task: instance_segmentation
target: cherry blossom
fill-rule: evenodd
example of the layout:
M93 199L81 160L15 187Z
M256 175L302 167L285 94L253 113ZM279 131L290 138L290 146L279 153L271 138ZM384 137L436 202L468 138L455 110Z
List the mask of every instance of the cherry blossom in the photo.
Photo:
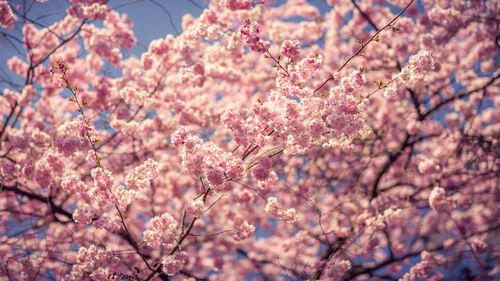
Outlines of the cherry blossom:
M379 0L275 1L236 0L123 2L95 0L47 1L0 1L0 43L2 47L0 79L0 256L0 280L429 280L495 280L500 278L497 256L500 207L499 170L500 94L500 6L494 1ZM160 24L158 38L142 39L134 12L149 7L155 11L145 16ZM179 15L173 5L186 5L190 13ZM155 21L156 12L163 13L165 21Z

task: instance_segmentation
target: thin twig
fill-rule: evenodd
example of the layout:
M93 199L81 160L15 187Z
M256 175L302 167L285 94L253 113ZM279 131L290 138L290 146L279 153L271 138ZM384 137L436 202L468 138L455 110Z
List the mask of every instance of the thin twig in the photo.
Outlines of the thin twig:
M407 9L415 0L411 0L400 13L387 24L382 28L375 33L368 41L363 43L359 49L349 58L344 62L336 72L337 73L338 73L353 59L360 54L362 50L364 50L366 46L367 46L384 30L392 25ZM315 89L313 93L315 93L321 89L325 84L334 79L334 75L332 75L326 79L320 86Z

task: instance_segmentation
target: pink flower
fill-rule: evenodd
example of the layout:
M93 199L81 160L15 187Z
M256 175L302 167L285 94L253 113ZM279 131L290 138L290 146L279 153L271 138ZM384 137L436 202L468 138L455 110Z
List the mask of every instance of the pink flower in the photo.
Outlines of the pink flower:
M293 208L288 209L284 209L278 206L277 203L277 198L275 197L269 197L267 201L267 203L265 207L265 212L274 217L279 218L289 223L293 223L297 221L297 214L295 209Z
M477 240L472 241L472 247L478 254L482 254L486 252L488 247L488 246L484 241L476 239Z
M89 187L75 175L64 176L61 182L61 187L66 191L75 194L80 198L86 203L88 204L92 204L92 198L90 192Z
M199 217L202 215L204 210L203 211L204 204L203 200L193 200L187 207L187 213L191 214L192 216Z
M247 222L248 221L245 221L238 227L233 236L233 238L237 241L243 240L248 238L252 236L255 231L255 227Z
M409 60L409 64L412 66L413 70L420 73L424 73L430 71L434 69L434 60L430 52L425 50L421 50L415 55L411 56Z
M397 95L397 89L395 87L389 86L391 87L386 87L384 90L383 95L385 98L389 98L393 97Z
M172 276L178 273L184 266L187 262L188 260L188 256L186 252L182 251L178 251L171 255L167 256L162 259L163 270L167 275Z
M14 25L17 20L17 18L13 13L7 1L0 1L0 27L7 29L13 29Z
M120 92L120 95L127 103L132 104L139 105L143 105L148 98L149 96L148 92L144 91L145 90L140 90L130 87L126 86L128 87L124 87Z
M79 136L82 138L87 138L88 135L91 130L92 132L92 129L87 120L84 120L82 116L81 115L77 117L78 122L79 132Z
M182 127L178 129L171 135L171 142L174 146L178 147L185 144L189 135L189 131L186 128Z
M117 214L113 215L107 214L109 213L103 213L97 220L93 222L93 225L97 228L105 229L110 232L116 232L120 230L122 226L121 218Z
M402 83L407 83L415 79L423 77L426 73L431 71L435 69L434 63L434 59L430 52L425 50L420 50L418 53L410 57L409 60L408 65L404 67L398 75L398 77Z
M247 47L254 51L261 53L263 53L267 52L271 45L269 41L262 40L258 35L260 32L260 28L257 22L251 22L247 21L240 29L240 32L244 39L245 39Z
M221 5L229 9L234 10L246 10L252 8L252 0L222 0L221 3Z
M147 159L143 164L139 166L134 169L133 173L130 173L126 176L125 183L128 189L135 189L142 190L149 187L152 179L156 178L159 174L159 163L151 159Z
M207 170L207 179L211 185L219 186L223 184L224 182L224 174L222 170L220 169L214 168L212 168Z
M19 104L23 106L27 106L31 104L31 103L34 99L36 95L36 89L30 84L31 85L26 85L23 89L21 96L19 99Z
M168 52L171 46L169 46L169 44L166 40L162 39L158 39L151 41L151 42L149 46L148 52L158 57L163 55Z
M439 210L446 206L446 202L445 191L442 187L434 187L434 188L431 193L429 199L429 205L435 210Z
M98 191L103 192L107 192L114 184L115 186L115 181L113 177L111 172L107 170L103 170L102 168L98 167L97 167L91 170L91 176L93 177L95 186Z
M89 277L93 280L109 280L108 277L112 275L112 270L108 267L113 267L119 260L111 249L105 249L99 248L94 245L87 247L80 247L78 251L77 256L76 263L72 266L71 271L71 280L84 280L85 276Z
M201 87L205 81L205 74L203 66L201 63L198 62L187 68L183 68L181 72L181 82L182 84L194 87Z
M260 164L259 164L253 168L252 171L253 176L258 180L264 180L269 177L270 170L264 166Z
M431 159L425 159L425 160L420 162L418 165L418 169L421 174L430 174L434 173L439 172L440 168L438 164L437 164Z
M258 185L261 189L266 190L267 190L275 186L279 179L276 173L277 172L271 171L266 179L258 181Z
M78 208L74 211L72 217L75 222L81 224L91 224L94 218L96 218L96 213L94 209L88 205L86 205Z
M404 274L400 280L404 281L417 280L423 278L427 279L428 276L435 267L443 265L446 260L442 255L432 252L422 251L421 255L422 261L417 264L411 268L409 273Z
M164 213L151 219L146 225L146 229L143 234L145 242L152 247L156 247L162 245L167 245L174 242L175 232L177 227L177 223L175 219L168 213Z
M86 6L83 7L83 13L87 18L91 19L104 20L106 19L106 15L109 9L110 8L106 5L101 4L97 3L93 3L92 5Z
M281 47L280 52L282 56L285 56L289 58L293 61L297 61L299 59L300 53L300 41L296 40L286 40L282 43Z

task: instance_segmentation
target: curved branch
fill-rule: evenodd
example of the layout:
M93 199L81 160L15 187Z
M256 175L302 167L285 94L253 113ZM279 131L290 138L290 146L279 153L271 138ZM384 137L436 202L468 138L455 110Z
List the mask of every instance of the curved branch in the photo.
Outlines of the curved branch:
M411 252L399 257L392 257L380 263L373 266L366 268L361 267L363 266L358 265L353 266L349 273L344 276L343 280L352 280L361 275L368 274L372 273L389 265L396 262L400 262L406 259L420 255L424 250L430 252L434 252L439 251L444 249L444 245L438 245L428 249L424 249L417 251ZM470 234L466 236L467 238L476 235L487 233L500 229L500 224L491 227L487 229Z
M29 198L30 199L45 203L47 203L50 207L53 213L56 214L54 213L60 214L68 218L72 221L73 220L72 215L70 212L65 210L60 206L55 205L49 198L35 193L33 193L20 189L17 184L14 186L7 186L2 184L1 186L0 184L0 190L2 191L13 192L16 194L25 196Z
M489 86L493 84L496 80L500 78L500 74L498 74L498 75L494 77L484 85L482 87L478 88L458 94L454 96L441 101L441 102L435 105L426 112L419 117L418 120L421 121L425 119L428 116L443 106L455 100L463 98L468 96L474 93L479 91L484 90Z
M338 252L346 242L348 240L345 238L340 237L335 240L335 241L331 243L328 247L322 254L320 258L321 261L325 261L325 262L319 269L315 271L311 279L312 281L318 280L321 276L327 264L327 262L331 257L332 256Z
M410 135L406 133L402 144L398 150L394 153L389 153L389 158L379 170L377 173L375 180L373 182L371 189L371 193L370 200L372 200L378 196L377 191L379 183L382 177L388 170L392 165L402 154L405 149L405 148L409 146L409 142L408 142Z

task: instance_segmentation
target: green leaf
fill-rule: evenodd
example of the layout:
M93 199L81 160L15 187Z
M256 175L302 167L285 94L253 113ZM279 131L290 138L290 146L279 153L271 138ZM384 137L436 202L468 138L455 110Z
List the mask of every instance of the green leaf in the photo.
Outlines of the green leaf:
M379 42L380 41L380 37L378 34L374 39L374 41Z
M365 68L364 67L360 67L359 73L361 73L361 74L365 72Z
M87 103L87 101L86 100L82 100L82 104L84 107Z
M391 28L393 32L395 32L399 31L399 28L396 27L392 25Z
M359 39L358 38L357 42L362 45L363 43L363 41Z

